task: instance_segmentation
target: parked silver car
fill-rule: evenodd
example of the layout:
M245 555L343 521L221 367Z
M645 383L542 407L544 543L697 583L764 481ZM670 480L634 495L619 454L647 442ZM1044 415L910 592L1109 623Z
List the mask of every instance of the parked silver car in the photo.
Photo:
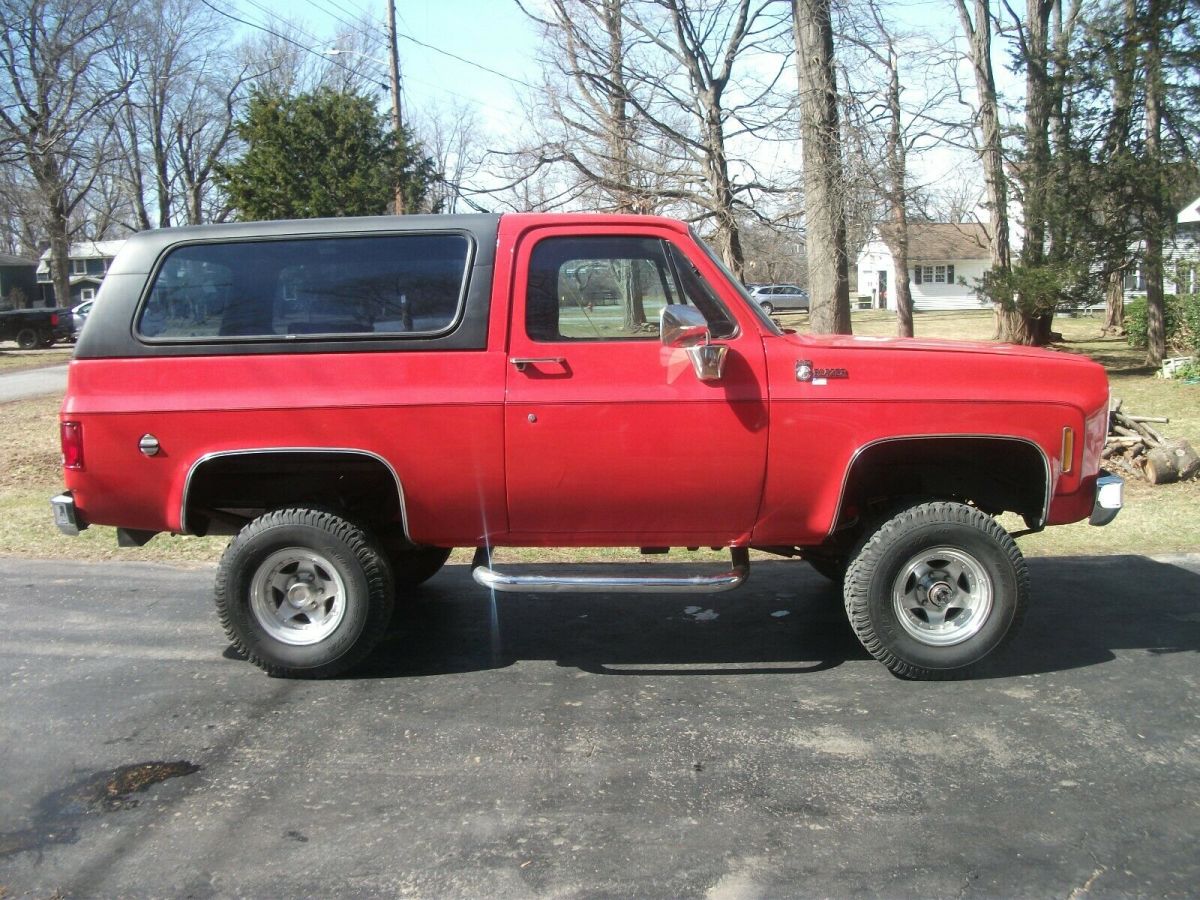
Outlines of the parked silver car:
M93 300L88 300L74 306L71 311L73 322L73 328L76 335L81 331L85 323L95 301Z
M748 287L749 294L761 307L769 315L777 310L810 311L810 298L808 292L796 285L790 284L767 284L765 285L755 285Z

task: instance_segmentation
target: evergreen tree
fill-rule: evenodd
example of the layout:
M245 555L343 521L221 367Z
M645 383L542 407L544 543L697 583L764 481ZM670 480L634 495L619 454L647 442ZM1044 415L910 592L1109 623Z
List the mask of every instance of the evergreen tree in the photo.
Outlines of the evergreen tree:
M398 136L392 131L386 117L379 114L372 98L322 87L311 93L289 96L262 91L251 97L245 117L237 125L237 133L247 147L240 161L218 167L218 177L241 219L285 219L384 214L390 209L398 187L404 197L406 212L418 210L434 177L433 164L407 131Z

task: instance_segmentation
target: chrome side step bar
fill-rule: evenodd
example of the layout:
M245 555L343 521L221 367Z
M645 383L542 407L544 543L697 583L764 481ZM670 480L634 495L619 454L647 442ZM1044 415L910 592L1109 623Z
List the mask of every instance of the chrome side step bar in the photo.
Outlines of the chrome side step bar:
M472 565L472 574L475 581L485 587L502 592L553 593L607 592L616 593L715 593L734 589L744 583L749 574L748 548L731 548L732 570L726 573L681 577L655 576L651 577L553 576L520 576L501 573L490 568L490 555L487 548L477 548Z

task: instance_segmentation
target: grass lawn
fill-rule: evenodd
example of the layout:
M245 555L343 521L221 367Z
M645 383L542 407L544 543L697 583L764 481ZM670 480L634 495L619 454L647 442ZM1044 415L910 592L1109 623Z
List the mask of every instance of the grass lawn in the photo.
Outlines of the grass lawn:
M227 538L158 537L142 548L117 548L114 529L93 527L76 539L60 535L51 522L48 498L62 489L56 419L61 396L2 404L4 427L0 435L0 553L18 557L140 560L180 564L212 562L218 558ZM1200 480L1189 483L1152 487L1142 482L1127 482L1126 506L1111 526L1096 529L1085 523L1055 528L1020 539L1027 555L1053 555L1200 552ZM1124 399L1126 410L1171 418L1171 424L1159 428L1169 437L1185 438L1200 448L1200 387L1156 378L1142 363L1143 353L1129 348L1122 338L1100 338L1098 318L1059 318L1055 327L1065 339L1056 347L1064 352L1085 353L1102 362L1109 370L1114 394ZM992 335L990 312L916 314L915 329L918 336L986 340ZM501 559L593 561L614 559L641 560L637 550L502 551ZM857 334L881 335L894 333L894 318L885 312L855 312L853 325ZM0 370L8 360L36 360L38 364L65 361L70 351L55 350L23 352L0 352ZM806 313L781 316L784 325L802 330L808 325ZM465 563L470 557L470 550L459 550L452 559ZM1014 531L1022 526L1017 520L1003 520ZM725 555L702 553L699 558L725 559ZM679 552L653 559L679 560Z
M15 349L15 344L0 345L0 374L27 369L35 369L67 362L71 358L72 349L59 347L26 351Z

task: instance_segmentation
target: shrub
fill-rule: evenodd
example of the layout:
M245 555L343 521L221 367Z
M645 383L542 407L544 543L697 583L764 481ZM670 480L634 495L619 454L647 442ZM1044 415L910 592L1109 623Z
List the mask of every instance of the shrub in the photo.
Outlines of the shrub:
M1188 294L1183 296L1167 295L1164 299L1164 324L1168 355L1200 355L1200 294ZM1143 297L1126 304L1126 329L1130 346L1144 349L1147 345L1147 304Z

